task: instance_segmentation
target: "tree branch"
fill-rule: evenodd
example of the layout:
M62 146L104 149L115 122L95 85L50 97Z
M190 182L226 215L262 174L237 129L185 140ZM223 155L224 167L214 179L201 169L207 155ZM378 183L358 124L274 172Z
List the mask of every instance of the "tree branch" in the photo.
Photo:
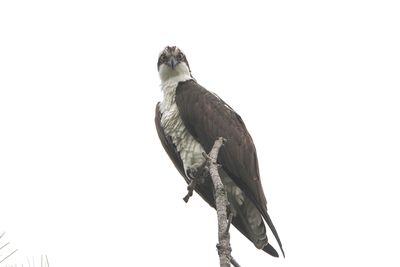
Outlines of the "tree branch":
M229 228L231 220L230 216L228 220L227 212L227 208L229 204L223 183L222 182L217 169L221 166L217 162L218 154L221 147L224 143L226 139L219 137L215 142L213 147L208 155L204 153L203 154L206 159L206 166L208 167L215 190L215 198L218 222L218 236L219 242L217 245L218 252L220 260L220 267L230 267L230 263L235 266L240 267L238 263L232 258L231 253L230 239Z

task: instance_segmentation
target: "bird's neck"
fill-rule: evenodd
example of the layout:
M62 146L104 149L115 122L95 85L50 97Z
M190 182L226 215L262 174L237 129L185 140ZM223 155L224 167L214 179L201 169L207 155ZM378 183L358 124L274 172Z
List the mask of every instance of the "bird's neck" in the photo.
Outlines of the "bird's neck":
M177 84L180 82L186 81L192 79L193 79L190 74L186 73L180 73L182 74L178 74L165 77L162 77L161 82L161 86L163 89L164 85L166 85L168 86L172 84Z
M164 81L162 81L161 85L161 89L163 93L163 97L162 106L166 109L171 106L175 103L175 97L176 89L178 85L179 82L182 82L193 79L190 75L185 74L181 74L183 75L174 76Z

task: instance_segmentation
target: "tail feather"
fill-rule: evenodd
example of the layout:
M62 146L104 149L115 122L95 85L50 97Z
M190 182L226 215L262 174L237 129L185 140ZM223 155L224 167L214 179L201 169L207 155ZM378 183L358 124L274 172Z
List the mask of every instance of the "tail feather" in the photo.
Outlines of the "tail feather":
M273 234L279 245L281 251L283 255L284 258L285 256L285 254L282 247L282 243L281 242L278 234L276 229L273 224L271 219L267 211L265 209L263 213L263 214L267 224L271 230Z
M268 243L267 245L263 247L263 251L264 251L270 255L274 257L279 257L279 255L275 249Z

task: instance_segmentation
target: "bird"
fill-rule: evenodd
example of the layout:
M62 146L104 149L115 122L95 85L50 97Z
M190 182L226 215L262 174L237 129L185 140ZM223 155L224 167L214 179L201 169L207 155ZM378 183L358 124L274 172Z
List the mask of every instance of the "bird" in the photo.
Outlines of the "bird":
M275 257L279 257L278 253L268 240L265 221L276 239L284 258L285 254L279 236L267 211L267 203L261 183L256 149L252 139L241 117L230 106L214 93L201 86L192 75L188 60L182 50L176 46L166 46L160 53L158 58L157 67L161 82L160 86L163 94L163 100L157 103L155 113L155 121L157 133L163 147L176 168L189 185L197 175L204 168L205 160L203 153L210 151L216 139L222 137L227 140L218 155L219 173L226 192L229 204L229 210L232 214L232 224L248 239L258 248ZM196 183L194 190L212 207L215 208L212 180L209 176Z

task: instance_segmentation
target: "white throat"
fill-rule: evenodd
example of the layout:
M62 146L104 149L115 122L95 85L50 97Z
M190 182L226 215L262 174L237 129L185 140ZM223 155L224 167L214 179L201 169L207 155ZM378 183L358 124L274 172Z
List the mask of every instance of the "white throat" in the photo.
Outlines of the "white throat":
M162 83L172 79L182 81L186 80L191 77L190 71L186 63L182 62L181 62L173 69L168 66L164 64L162 64L159 68L159 75Z
M170 109L175 102L175 93L178 83L192 79L189 69L185 63L180 63L173 69L165 65L161 65L159 69L159 73L161 81L161 89L164 95L163 101L161 103L161 114L166 110Z

